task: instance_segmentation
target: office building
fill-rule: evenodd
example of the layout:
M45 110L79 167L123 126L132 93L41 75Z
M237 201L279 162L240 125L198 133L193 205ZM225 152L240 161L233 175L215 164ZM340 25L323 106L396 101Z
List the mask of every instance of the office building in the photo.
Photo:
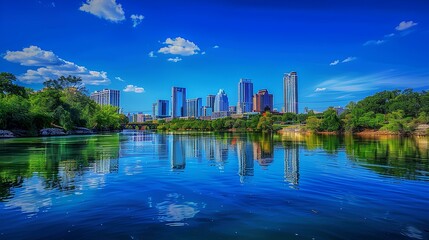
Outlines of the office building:
M214 110L214 104L216 95L208 95L206 99L206 105L207 107L212 109L212 113Z
M109 105L120 108L120 91L118 90L103 89L105 90L97 91L91 93L90 98L96 102L98 104L102 106Z
M189 117L198 118L202 116L202 99L200 98L196 98L194 99L189 99L186 101L187 109L187 115L185 116Z
M235 106L229 106L229 112L232 114L236 114L237 110L237 107Z
M202 116L207 117L212 115L213 109L213 108L208 106L204 106L202 109Z
M287 73L285 74L283 79L284 87L284 112L289 112L293 113L298 114L298 79L297 74L296 72L292 72L288 74Z
M152 114L152 118L155 119L170 117L169 116L168 112L169 108L169 101L167 100L157 100L154 104L153 102Z
M254 112L258 112L273 111L273 95L268 93L268 90L264 89L260 90L259 90L257 94L254 95L253 100L253 110Z
M214 112L228 112L229 108L228 96L227 95L223 89L220 89L218 93L215 98L214 109L213 113Z
M238 98L237 109L237 113L242 114L240 113L252 112L253 108L253 84L250 79L240 79L239 83L238 84Z
M185 117L187 113L186 107L186 88L176 87L172 87L172 94L171 99L172 97L171 106L171 117L174 118Z

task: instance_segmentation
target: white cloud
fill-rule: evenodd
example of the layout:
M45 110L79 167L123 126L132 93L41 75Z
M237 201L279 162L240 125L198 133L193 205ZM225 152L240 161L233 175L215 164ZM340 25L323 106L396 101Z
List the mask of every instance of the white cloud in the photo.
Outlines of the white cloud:
M176 62L182 61L182 59L178 57L174 57L176 58L170 58L166 60L172 62L178 63Z
M212 47L215 49L218 49L219 47L220 46L216 45Z
M136 27L141 23L144 18L144 16L142 15L138 15L132 14L134 15L130 15L132 16L130 17L133 23L133 27L135 28Z
M178 37L174 39L168 38L166 40L163 44L166 44L167 46L160 49L159 49L158 53L170 54L186 56L195 55L193 54L198 54L199 48L196 44L190 41L180 37Z
M369 75L349 77L347 76L338 77L330 79L321 83L316 86L318 88L327 88L331 92L360 92L372 90L384 89L391 88L391 89L398 88L408 88L410 85L409 79L413 79L413 88L429 87L429 81L426 80L429 79L429 75L426 73L401 73L392 70L371 74Z
M93 71L69 61L60 58L51 51L46 51L36 46L29 46L31 47L25 48L21 51L7 51L4 57L7 61L13 62L25 66L40 67L35 70L31 69L27 70L23 75L17 77L19 81L30 83L41 83L49 79L54 79L63 76L71 75L82 78L84 84L95 85L107 84L110 82L106 72Z
M319 92L326 91L327 88L317 88L316 87L315 92Z
M43 50L36 46L32 46L25 48L21 51L7 51L4 59L11 62L18 63L23 66L36 66L57 65L61 65L64 61L59 58L52 52Z
M341 61L338 60L336 60L332 62L328 65L332 66L336 65Z
M204 51L200 53L202 54L200 55L205 55L207 53Z
M79 10L90 13L100 18L102 18L113 22L117 22L125 20L125 14L122 8L121 4L117 4L115 0L87 0L86 3L83 3Z
M391 34L387 34L383 37L388 38L393 37L396 35L393 33L389 33Z
M152 51L148 53L148 56L152 58L156 57L156 54L155 56L154 51Z
M385 40L372 40L368 41L363 44L364 46L373 45L379 45L385 43Z
M412 21L402 21L399 25L394 28L398 31L402 31L410 28L418 24L419 23L416 23Z
M135 86L133 85L127 85L123 90L124 92L128 92L143 93L145 92L144 88Z
M350 62L356 60L356 57L348 57L341 62L344 63Z
M124 82L124 80L120 77L115 77L115 79L119 81Z

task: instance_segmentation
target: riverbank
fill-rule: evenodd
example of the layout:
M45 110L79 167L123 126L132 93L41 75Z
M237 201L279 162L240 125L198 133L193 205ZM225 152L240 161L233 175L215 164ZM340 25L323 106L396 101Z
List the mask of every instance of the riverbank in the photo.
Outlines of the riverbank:
M364 137L383 136L429 136L429 124L419 124L413 132L409 133L391 132L393 131L378 130L366 129L362 131L356 132L330 131L332 132L326 131L311 131L307 129L305 125L293 125L285 127L278 131L279 134L285 133L289 133L293 132L295 133L314 134L312 133L323 135L335 135L352 134L358 136Z
M0 130L0 139L3 138L29 137L38 137L57 136L78 135L88 135L93 134L98 132L93 130L81 127L77 127L72 130L66 131L64 129L60 128L46 128L38 130L22 130L18 129L14 130Z

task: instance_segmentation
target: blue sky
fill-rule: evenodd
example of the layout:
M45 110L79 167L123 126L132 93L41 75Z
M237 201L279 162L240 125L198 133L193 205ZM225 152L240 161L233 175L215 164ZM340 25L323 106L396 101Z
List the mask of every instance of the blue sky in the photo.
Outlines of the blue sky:
M41 89L43 80L69 74L81 76L90 91L108 88L121 90L121 105L125 112L151 112L152 104L156 99L170 99L172 86L186 87L188 98L203 97L203 105L207 94L216 94L221 87L228 95L231 106L237 102L237 85L240 78L251 78L254 83L254 90L265 88L274 95L274 107L280 109L283 104L282 79L284 73L297 70L299 79L299 108L302 113L304 107L321 111L330 106L344 105L381 90L413 88L417 90L429 90L429 1L339 1L335 0L319 1L272 1L268 0L156 1L107 0L77 1L12 0L0 2L0 26L2 34L0 41L0 71L11 72L17 76L21 85Z

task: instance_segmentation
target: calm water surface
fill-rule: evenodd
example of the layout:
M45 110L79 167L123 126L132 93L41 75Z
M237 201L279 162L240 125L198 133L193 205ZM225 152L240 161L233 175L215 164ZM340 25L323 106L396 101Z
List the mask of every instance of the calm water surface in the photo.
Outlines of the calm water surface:
M0 140L0 239L429 239L429 138L404 138L366 139L330 136L223 134L160 134L130 131L119 134Z

